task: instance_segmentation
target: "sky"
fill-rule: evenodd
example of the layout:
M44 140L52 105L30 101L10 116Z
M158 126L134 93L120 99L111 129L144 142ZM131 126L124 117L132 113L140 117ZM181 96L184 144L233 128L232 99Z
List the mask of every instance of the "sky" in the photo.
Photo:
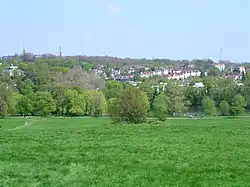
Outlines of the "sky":
M153 0L47 0L0 0L1 5L0 18L1 27L0 32L0 56L17 53L21 53L24 45L26 51L38 54L47 53L51 53L58 54L59 44L62 48L63 55L104 55L121 57L142 58L153 58L184 59L207 58L211 57L215 60L219 59L221 46L223 46L222 60L245 61L250 61L250 16L249 12L250 0Z

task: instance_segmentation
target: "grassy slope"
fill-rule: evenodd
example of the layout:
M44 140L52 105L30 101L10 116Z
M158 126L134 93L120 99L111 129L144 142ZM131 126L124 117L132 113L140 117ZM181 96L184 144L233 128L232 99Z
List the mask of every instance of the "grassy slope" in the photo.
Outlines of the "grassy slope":
M24 126L24 119L6 119L0 121L3 126L0 130L0 186L108 186L158 186L234 186L246 186L250 184L250 128L249 119L226 120L222 119L208 120L169 120L163 125L111 125L108 119L48 119L36 118L30 120L27 126Z

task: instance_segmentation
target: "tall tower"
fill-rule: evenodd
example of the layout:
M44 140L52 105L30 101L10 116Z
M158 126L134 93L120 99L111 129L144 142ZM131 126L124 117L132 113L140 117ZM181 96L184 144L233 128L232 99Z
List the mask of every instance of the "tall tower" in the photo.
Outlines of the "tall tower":
M221 44L220 51L220 57L219 61L223 60L222 59L223 47Z
M23 44L23 56L27 55L26 54L25 46Z
M59 56L62 57L61 45L59 45Z

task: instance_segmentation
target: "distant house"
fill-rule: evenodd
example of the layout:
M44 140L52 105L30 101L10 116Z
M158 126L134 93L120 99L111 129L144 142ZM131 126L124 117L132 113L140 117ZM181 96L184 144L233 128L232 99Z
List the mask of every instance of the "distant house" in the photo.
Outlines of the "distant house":
M142 82L129 81L127 82L134 86L136 86Z
M163 74L163 75L167 75L169 73L168 70L169 69L164 69Z
M146 77L147 78L153 76L153 72L142 72L141 75L141 77Z
M236 83L238 87L239 86L244 86L244 84L242 83Z
M246 70L245 66L241 66L240 65L239 70L241 74L246 74Z
M15 72L16 72L20 75L22 71L18 69L18 66L15 66L11 65L10 67L4 70L4 73L10 76L11 77L13 77Z
M235 72L234 71L241 73L239 74L246 74L246 72L247 68L245 66L237 64L233 64L231 67L231 72Z
M221 72L225 70L225 64L215 63L214 62L214 67L218 68Z
M158 70L157 71L153 71L153 75L156 76L161 76L163 74L162 71Z
M18 66L11 65L9 68L10 69L14 69L12 70L18 69Z
M196 83L192 86L195 88L203 88L204 86L204 85L201 81L200 83Z
M151 86L152 90L153 88L158 94L160 91L161 88L164 93L167 87L167 85L163 85L159 86L160 85L154 85L156 86Z

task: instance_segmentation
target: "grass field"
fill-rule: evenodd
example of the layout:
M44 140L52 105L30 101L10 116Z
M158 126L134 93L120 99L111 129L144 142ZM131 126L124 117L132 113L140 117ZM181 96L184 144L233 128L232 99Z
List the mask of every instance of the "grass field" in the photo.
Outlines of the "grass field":
M50 119L40 118L33 118L25 125L25 119L4 119L0 120L1 127L0 132L0 186L11 186L15 187L26 186L85 186L117 186L132 187L141 186L145 187L178 186L207 186L211 187L226 186L250 186L250 119L246 118L238 119L215 119L193 120L176 119L168 120L165 124L137 125L119 125L111 124L109 119L64 119L54 118Z

